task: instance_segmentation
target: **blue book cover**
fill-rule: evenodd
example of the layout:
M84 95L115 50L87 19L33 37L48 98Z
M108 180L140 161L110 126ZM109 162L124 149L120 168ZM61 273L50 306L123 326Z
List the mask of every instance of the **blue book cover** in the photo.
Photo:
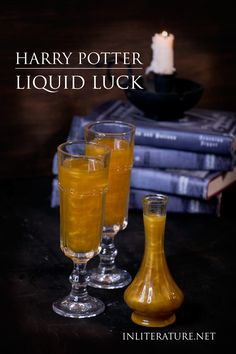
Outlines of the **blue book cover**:
M127 101L118 101L113 101L107 102L96 109L88 116L87 120L93 120L114 119L132 122L136 125L136 145L143 145L154 146L159 148L174 149L188 151L205 152L210 154L233 155L236 147L236 114L232 112L220 111L194 108L186 112L184 117L177 120L167 121L154 120L144 116L144 113Z
M187 151L172 149L167 149L143 145L138 145L137 142L138 138L136 136L136 144L134 152L134 166L139 167L165 168L178 169L204 170L213 171L227 171L233 169L235 162L235 155L220 155L205 153ZM72 121L71 128L69 133L68 140L80 139L84 139L84 126L97 117L99 120L103 111L102 107L88 116L75 116ZM120 110L120 101L115 101L113 104L109 103L104 105L108 113L110 112L112 118L117 119L118 117L114 116L114 105L115 107L115 112L119 114L123 120L122 110ZM129 116L128 120L132 121L131 116Z
M169 169L183 169L196 170L219 171L225 171L232 170L235 163L234 158L230 156L201 153L186 151L170 149L166 149L141 145L135 145L134 152L134 166L137 167Z
M224 190L229 185L236 181L236 166L232 171L224 172L195 171L187 170L164 169L166 170L148 168L141 168L133 167L131 175L131 187L137 189L143 189L150 190L157 192L179 195L203 199L208 199Z
M182 197L173 195L168 195L168 206L167 208L168 212L185 213L193 213L200 214L198 213L210 214L214 214L219 215L220 211L220 206L221 196L216 197L209 201L206 201L198 199ZM142 205L142 200L145 195L154 193L153 191L133 189L130 190L129 207L131 209L138 209L142 210L143 206ZM60 203L59 197L58 182L57 176L52 181L51 206L53 208L58 207Z
M133 167L131 174L131 188L151 190L155 192L167 193L175 195L185 196L202 199L208 199L221 192L230 185L236 181L236 167L231 171L224 172L220 171L210 171L190 170L168 169L147 168L139 167ZM55 176L58 174L57 159L57 153L54 155L52 171Z
M164 149L147 146L136 145L134 156L134 166L131 178L131 188L143 189L178 195L187 196L195 198L207 199L220 192L230 184L236 180L236 171L221 172L223 169L232 169L232 157L222 156L216 155L216 157L209 154L203 154L195 153L194 158L191 152L178 150L171 150L171 153L175 155L171 159L170 149ZM108 118L104 113L104 109L109 114L109 119L123 119L125 113L132 112L133 106L128 103L124 103L120 100L106 103L93 112L91 115L84 117L75 116L72 122L70 131L68 136L68 140L83 139L84 135L84 126L92 120ZM198 166L205 167L209 171L193 170L187 170L188 166ZM57 176L57 157L55 153L53 164L53 173ZM162 151L162 158L155 156L158 149ZM152 167L164 167L168 160L169 165L167 169L154 168ZM132 114L127 116L127 120L132 121ZM218 171L213 173L214 168L219 167ZM124 111L125 104L129 105ZM150 153L147 158L147 151ZM142 116L139 121L142 121Z
M215 197L208 201L203 200L194 198L182 197L174 195L169 194L168 197L167 211L170 212L182 213L209 214L213 214L220 215L221 194ZM143 198L149 194L153 194L153 191L140 189L130 189L130 202L129 207L132 209L138 209L143 210Z
M146 146L135 145L134 152L134 167L154 168L165 169L182 169L195 170L218 171L227 171L232 170L235 164L234 159L230 157L211 154L207 154L190 152L178 150L165 149L157 148ZM53 161L53 173L57 175L57 154L55 154ZM76 129L77 137L81 139L83 138L82 133L80 137L80 130Z

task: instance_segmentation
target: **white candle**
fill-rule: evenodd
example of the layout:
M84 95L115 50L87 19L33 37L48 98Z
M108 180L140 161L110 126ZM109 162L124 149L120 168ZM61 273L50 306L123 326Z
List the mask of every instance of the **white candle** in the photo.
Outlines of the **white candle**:
M155 34L152 38L152 43L151 47L153 52L152 60L150 66L147 68L146 73L150 72L151 71L155 73L162 74L171 74L175 71L174 64L174 49L173 51L174 38L173 34L169 34L165 31L164 31L160 34Z

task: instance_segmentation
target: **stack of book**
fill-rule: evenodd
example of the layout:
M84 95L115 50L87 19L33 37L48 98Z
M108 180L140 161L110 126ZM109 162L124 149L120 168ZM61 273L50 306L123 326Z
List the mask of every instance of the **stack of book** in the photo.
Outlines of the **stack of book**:
M134 157L134 165L131 177L130 208L142 209L142 199L145 194L162 193L169 195L168 211L191 213L215 213L219 215L221 195L222 191L236 180L235 154L236 144L236 114L228 112L200 109L195 108L185 113L184 117L178 120L166 121L154 120L146 117L144 113L126 101L111 101L102 105L86 117L74 117L69 135L67 140L83 139L84 127L88 122L96 120L120 120L133 123L136 127ZM55 155L53 166L53 172L55 176L51 202L52 206L58 205L57 179L57 163Z

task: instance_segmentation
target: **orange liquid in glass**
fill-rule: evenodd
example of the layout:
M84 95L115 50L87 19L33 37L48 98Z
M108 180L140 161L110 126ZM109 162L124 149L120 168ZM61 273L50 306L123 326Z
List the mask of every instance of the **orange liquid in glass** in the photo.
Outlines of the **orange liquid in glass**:
M104 192L107 185L107 169L103 167L103 163L96 159L92 159L88 160L80 158L76 159L66 159L59 168L60 207L60 221L61 247L66 255L70 256L70 252L79 253L92 252L96 252L99 247L102 230L103 220L103 204Z
M166 219L166 216L156 215L144 215L145 237L145 251L141 265L132 283L126 290L124 294L125 302L133 309L132 320L137 324L149 327L164 327L174 322L175 320L175 310L183 303L183 294L176 284L172 277L167 264L164 251L164 235Z
M130 176L132 167L133 159L133 146L127 140L114 138L101 138L94 140L111 148L111 153L109 170L108 185L108 192L106 196L104 223L106 225L122 225L123 222L128 213L128 202L130 186Z

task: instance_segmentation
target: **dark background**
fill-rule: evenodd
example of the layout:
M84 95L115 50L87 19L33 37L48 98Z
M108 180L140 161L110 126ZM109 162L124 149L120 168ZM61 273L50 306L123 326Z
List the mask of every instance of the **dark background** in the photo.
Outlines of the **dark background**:
M104 100L125 97L124 92L117 89L93 91L89 83L84 90L78 92L69 90L51 94L35 90L17 91L15 75L16 51L40 52L45 51L137 51L141 53L145 68L151 61L151 37L164 29L175 35L175 65L178 76L198 81L205 87L204 95L199 103L199 107L236 111L235 91L236 87L236 35L235 12L231 3L227 1L149 1L145 0L129 1L32 1L1 1L0 8L1 65L0 70L0 171L1 182L0 195L1 246L0 251L0 293L1 313L0 330L1 336L0 347L1 353L56 353L64 354L103 349L109 344L114 352L120 344L128 348L129 343L122 343L121 336L123 331L147 331L130 322L130 312L122 299L123 289L117 292L90 290L95 296L99 296L106 304L106 312L94 319L75 321L57 316L51 309L52 301L65 294L69 289L68 277L71 271L71 263L59 250L59 211L50 209L51 175L52 158L58 144L66 139L73 114L87 114ZM178 315L176 324L167 330L177 332L217 331L217 340L213 342L176 343L168 342L158 343L142 342L143 348L147 345L164 353L176 349L193 353L214 353L221 343L223 350L234 340L235 297L232 288L234 274L235 244L235 205L236 190L235 185L223 192L222 217L199 215L168 215L166 234L166 253L171 272L184 292L185 301ZM117 241L119 250L118 262L135 277L143 252L144 235L141 211L131 211L129 215L129 226ZM83 73L88 81L90 73Z
M1 1L0 26L1 45L0 88L1 99L0 110L0 146L0 173L1 177L51 175L51 161L57 145L65 140L73 114L85 115L105 100L113 98L125 98L125 93L118 89L95 91L89 81L91 73L82 72L89 83L82 91L62 90L54 95L38 90L16 90L16 51L40 52L65 51L136 51L140 52L145 67L149 65L152 53L150 48L153 35L165 29L175 35L175 65L178 76L196 80L204 86L205 92L198 106L206 108L236 110L235 90L236 66L236 38L234 10L228 1L158 1L143 0L131 1L83 1L79 0L55 1ZM42 74L42 72L30 71L26 74ZM65 70L57 73L65 74Z

